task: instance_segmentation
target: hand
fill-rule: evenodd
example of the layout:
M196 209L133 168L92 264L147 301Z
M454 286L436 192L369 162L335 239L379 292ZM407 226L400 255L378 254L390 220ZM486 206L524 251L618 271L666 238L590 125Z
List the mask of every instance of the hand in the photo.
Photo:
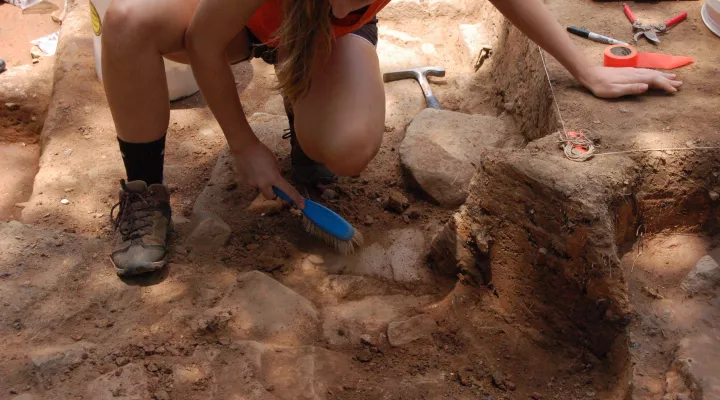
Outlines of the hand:
M636 95L644 93L650 88L660 89L670 93L675 93L684 83L675 79L677 75L649 69L633 68L614 68L599 66L595 66L588 69L578 80L596 96L603 98L614 98L629 95Z
M299 209L304 209L305 205L303 198L295 188L281 176L279 165L275 156L265 145L258 141L254 141L252 144L246 145L237 151L232 151L236 161L237 171L240 180L244 183L259 190L266 199L274 199L276 196L272 188L274 186L278 187L291 198Z

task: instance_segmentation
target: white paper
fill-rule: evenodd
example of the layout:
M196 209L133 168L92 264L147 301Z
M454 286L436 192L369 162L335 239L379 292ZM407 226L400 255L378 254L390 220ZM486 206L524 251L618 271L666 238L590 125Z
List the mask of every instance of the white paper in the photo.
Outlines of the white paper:
M59 31L42 37L31 41L31 43L37 46L45 55L50 56L54 55L56 51L59 37Z

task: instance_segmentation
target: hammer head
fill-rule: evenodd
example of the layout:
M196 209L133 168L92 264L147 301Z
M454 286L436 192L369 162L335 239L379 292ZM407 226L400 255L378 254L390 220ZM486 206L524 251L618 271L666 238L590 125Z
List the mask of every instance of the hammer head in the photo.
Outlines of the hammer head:
M420 67L418 68L414 68L389 72L383 74L383 82L390 82L405 79L414 79L420 82L425 81L427 76L440 77L445 77L445 69L442 67Z

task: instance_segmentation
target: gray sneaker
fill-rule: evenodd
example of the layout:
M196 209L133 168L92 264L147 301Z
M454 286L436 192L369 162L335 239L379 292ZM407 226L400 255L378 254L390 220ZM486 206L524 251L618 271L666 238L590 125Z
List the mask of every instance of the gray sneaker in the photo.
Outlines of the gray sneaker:
M119 276L128 276L146 273L162 269L166 263L165 259L167 252L167 241L170 228L171 214L169 199L169 190L163 184L153 184L149 186L143 181L136 181L126 182L121 180L120 200L111 210L111 218L117 238L111 257L113 263ZM119 208L118 215L114 216L115 208Z

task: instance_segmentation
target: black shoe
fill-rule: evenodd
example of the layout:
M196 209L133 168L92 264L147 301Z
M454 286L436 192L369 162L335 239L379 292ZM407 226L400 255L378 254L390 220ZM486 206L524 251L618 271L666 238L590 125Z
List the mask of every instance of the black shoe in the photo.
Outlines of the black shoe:
M300 145L294 130L294 116L285 101L286 107L285 106L289 122L289 129L285 129L284 139L289 139L291 143L291 162L294 178L297 182L307 186L328 185L336 183L339 178L322 164L317 162L306 155Z

